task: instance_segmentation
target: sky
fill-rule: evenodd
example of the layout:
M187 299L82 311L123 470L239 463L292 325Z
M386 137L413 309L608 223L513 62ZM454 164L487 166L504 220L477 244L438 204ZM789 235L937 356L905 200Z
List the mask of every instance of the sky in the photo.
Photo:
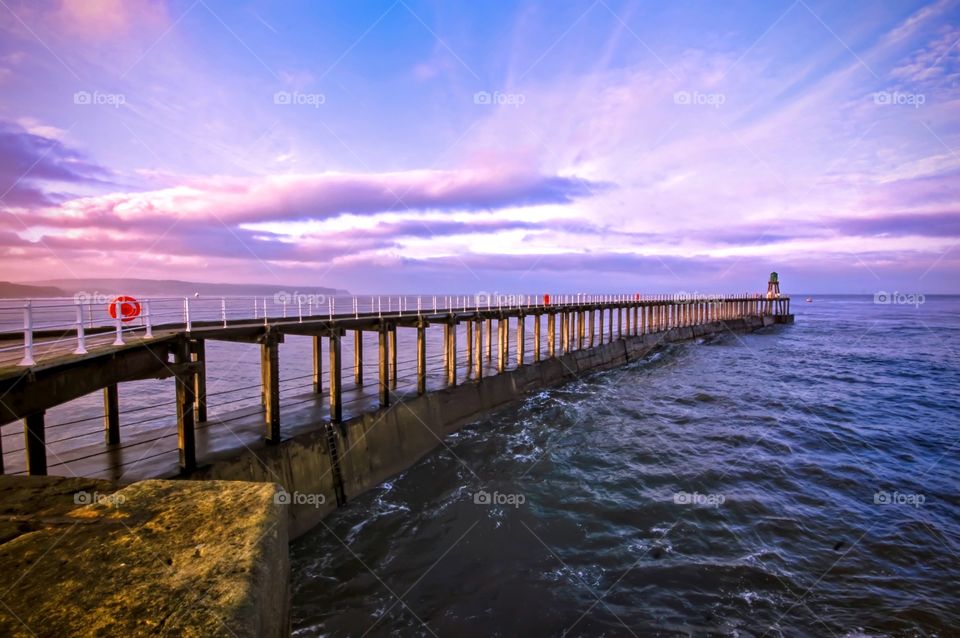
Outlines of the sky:
M359 293L500 292L743 292L764 290L769 271L778 270L784 292L960 292L960 0L916 1L596 2L302 1L0 0L0 280L24 282L58 278L128 277L216 282L331 286Z

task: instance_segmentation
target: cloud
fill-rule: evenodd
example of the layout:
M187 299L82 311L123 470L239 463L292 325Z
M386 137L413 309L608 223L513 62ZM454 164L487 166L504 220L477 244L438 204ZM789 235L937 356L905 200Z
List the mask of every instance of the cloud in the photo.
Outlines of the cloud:
M66 196L49 191L44 183L51 182L66 184L103 184L111 171L87 159L80 153L68 147L57 139L39 134L40 130L29 132L22 127L11 123L0 122L0 207L21 206L31 207L52 205L65 200ZM54 131L44 131L50 135Z
M183 185L151 191L124 193L78 198L46 211L35 220L54 226L82 226L90 222L117 228L142 227L168 224L175 218L230 224L322 220L344 215L371 215L393 211L478 211L549 204L567 204L609 187L603 184L567 177L491 169L465 169L461 170L418 170L388 173L325 173L242 178L224 177L195 179Z

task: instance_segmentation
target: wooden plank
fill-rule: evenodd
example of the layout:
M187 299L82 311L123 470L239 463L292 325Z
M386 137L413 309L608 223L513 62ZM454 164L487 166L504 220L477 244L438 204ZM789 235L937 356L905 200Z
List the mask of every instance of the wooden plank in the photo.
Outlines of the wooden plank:
M117 384L111 384L103 389L104 409L104 420L105 440L108 445L115 445L120 443L120 434L119 430L120 426L119 413L118 388Z
M25 447L28 475L47 475L45 436L44 410L27 415L24 421Z

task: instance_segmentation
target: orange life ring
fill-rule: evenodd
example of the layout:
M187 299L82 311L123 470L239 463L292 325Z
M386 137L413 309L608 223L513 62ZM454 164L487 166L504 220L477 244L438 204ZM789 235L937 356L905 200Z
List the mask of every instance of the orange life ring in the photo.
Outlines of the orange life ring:
M108 312L111 318L117 319L117 308L119 307L121 321L126 322L132 321L141 314L141 306L139 301L133 297L121 295L114 298L108 305Z

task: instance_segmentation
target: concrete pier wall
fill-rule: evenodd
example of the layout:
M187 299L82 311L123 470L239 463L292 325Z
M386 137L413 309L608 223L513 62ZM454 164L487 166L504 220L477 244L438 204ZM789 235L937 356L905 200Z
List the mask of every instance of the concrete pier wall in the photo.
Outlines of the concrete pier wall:
M313 527L338 505L338 491L343 504L409 467L438 446L443 438L487 411L503 407L533 391L554 386L586 372L619 366L642 357L661 344L732 332L747 332L777 323L792 323L793 315L734 319L627 338L528 364L507 372L421 395L395 400L391 406L336 425L318 423L316 431L255 450L248 450L236 458L217 461L194 472L190 478L277 482L290 493L290 537L295 538Z

